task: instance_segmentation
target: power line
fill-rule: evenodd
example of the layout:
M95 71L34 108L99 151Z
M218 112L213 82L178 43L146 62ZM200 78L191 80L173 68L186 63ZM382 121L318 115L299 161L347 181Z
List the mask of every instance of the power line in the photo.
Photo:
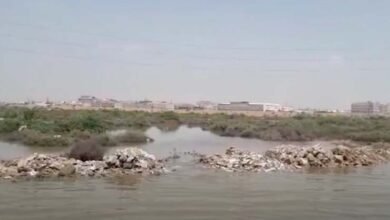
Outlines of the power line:
M134 65L145 66L149 66L153 67L154 66L162 66L162 64L152 63L145 63L133 61L125 61L112 59L108 59L104 58L105 59L99 59L99 57L93 57L79 56L67 55L51 54L47 54L46 52L35 50L19 48L4 47L0 47L0 50L10 51L22 53L31 54L38 54L51 57L54 56L69 59L87 61L91 61L109 63L129 64Z
M330 62L333 60L330 58L277 58L279 59L271 58L250 58L234 57L230 57L210 56L206 56L190 55L188 56L194 58L198 59L211 60L232 61L247 61L252 62L250 61L257 62ZM383 57L381 58L374 58L376 59L368 58L362 58L358 59L354 58L354 59L349 58L348 61L364 60L365 61L388 61L389 59Z
M257 58L229 57L211 56L189 55L183 55L186 57L195 58L193 59L210 60L231 61L263 62L331 62L331 58L277 58L279 59L271 58ZM88 49L94 48L93 44L83 44L71 42L54 40L50 39L49 40L45 39L26 37L22 37L14 35L7 33L0 33L0 37L10 38L14 38L20 40L54 44L55 45L70 46L79 48ZM349 58L348 61L364 60L365 61L388 61L388 58L363 58L358 59L354 58L353 59ZM22 48L17 50L23 50Z
M0 46L0 50L16 52L28 54L37 54L52 57L54 56L62 58L75 60L82 61L88 61L108 63L115 63L129 65L134 65L150 67L156 67L167 66L163 64L151 63L145 63L133 61L127 61L112 59L99 59L99 57L74 56L72 55L47 54L46 52L36 50L19 48L5 47ZM254 74L263 72L284 73L290 72L295 73L312 73L325 72L328 70L324 70L322 66L317 68L258 68L254 71L250 71L242 70L240 67L237 71L248 73L254 73ZM213 65L213 67L193 66L184 66L180 66L185 70L195 70L217 72L224 72L224 66L219 66ZM362 72L369 72L390 71L390 69L381 68L363 67L353 68L353 71ZM232 71L232 66L228 68Z
M224 47L212 45L208 45L193 43L184 42L180 42L174 41L175 42L157 40L153 39L147 39L143 37L142 41L147 42L153 44L172 45L176 47L204 48L210 49L221 50L230 50L234 51L238 50L245 51L257 50L262 51L269 51L292 52L310 52L329 51L327 52L336 51L361 51L368 50L389 51L390 47L372 48L359 48L355 47L333 48L327 47L301 47L293 48L271 47L245 46L239 47ZM45 31L54 32L69 33L81 35L108 38L120 41L125 41L127 42L131 40L126 37L119 36L105 33L90 33L77 30L60 30L47 26L32 24L6 21L2 21L2 25L16 26L37 29Z
M27 37L22 37L14 35L7 33L6 34L0 33L0 37L11 38L15 38L20 40L29 41L42 42L46 43L50 43L60 45L76 47L83 48L89 48L93 47L93 45L83 44L73 42L61 41L49 39L43 39Z

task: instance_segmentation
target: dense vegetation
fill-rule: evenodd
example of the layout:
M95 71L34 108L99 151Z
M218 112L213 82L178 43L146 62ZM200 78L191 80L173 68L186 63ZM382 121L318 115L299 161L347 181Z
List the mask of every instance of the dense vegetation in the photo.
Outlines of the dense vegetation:
M146 117L141 113L125 114L123 112L111 111L71 111L56 109L57 110L38 109L16 108L6 108L4 107L0 109L0 137L4 140L10 142L18 142L26 145L35 146L69 146L77 140L89 139L93 138L99 142L102 146L113 146L121 144L148 142L149 138L145 136L144 130L150 127L150 122L146 121ZM126 128L126 132L119 135L109 135L106 131L112 130Z
M144 134L145 129L155 126L167 131L175 130L181 125L196 126L222 136L235 136L249 138L255 138L276 141L304 141L318 139L344 139L367 142L390 142L390 118L381 117L320 116L300 115L288 118L274 117L253 117L241 115L211 114L213 115L191 113L179 114L172 112L151 113L136 111L131 112L112 110L87 111L87 110L36 109L1 107L0 112L0 137L6 141L13 141L34 146L68 146L77 140L95 138L102 146L111 146L122 144L145 142L149 140ZM109 135L107 131L126 128L124 133L115 136Z
M281 118L275 117L262 118L256 117L250 117L242 115L228 115L219 114L215 115L203 116L203 120L199 120L199 116L191 116L195 119L187 119L189 124L192 122L212 132L222 136L235 136L276 141L306 141L318 139L333 140L338 140L342 139L349 140L367 142L390 142L390 118L381 116L363 117L341 116L322 116L300 115L292 117Z

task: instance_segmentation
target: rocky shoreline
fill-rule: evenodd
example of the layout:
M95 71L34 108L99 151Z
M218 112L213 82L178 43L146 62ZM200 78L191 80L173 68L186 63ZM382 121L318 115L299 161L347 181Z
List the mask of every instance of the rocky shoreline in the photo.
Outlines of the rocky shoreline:
M39 178L62 177L82 176L93 177L102 177L133 174L148 175L157 175L162 174L168 171L165 167L162 160L157 160L154 155L152 155L138 148L127 148L118 150L111 154L104 156L103 161L94 161L96 160L84 161L78 160L59 155L49 154L38 154L36 153L28 157L16 160L0 161L0 177L5 179L26 178Z
M232 147L227 149L225 154L217 154L209 156L205 155L200 155L199 162L207 167L216 168L231 172L241 172L246 171L259 172L282 171L292 171L307 168L334 168L368 166L374 165L390 161L390 149L367 147L361 147L353 148L342 146L331 148L323 148L319 146L303 147L288 145L283 145L270 149L263 154L245 151L240 150Z

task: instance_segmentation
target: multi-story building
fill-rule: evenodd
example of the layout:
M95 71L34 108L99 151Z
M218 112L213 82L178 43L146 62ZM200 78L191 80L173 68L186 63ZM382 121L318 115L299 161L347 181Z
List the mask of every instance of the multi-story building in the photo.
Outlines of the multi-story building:
M82 95L84 96L82 96L78 99L78 103L79 103L84 106L88 107L92 107L97 105L99 103L99 99L94 96Z
M156 111L173 111L174 109L174 104L169 102L155 102L147 100L142 100L144 101L126 102L121 102L116 104L115 107L119 109L134 110Z
M369 101L368 102L364 102L354 103L351 104L351 113L362 114L375 114L380 113L380 105L381 104Z
M250 102L245 101L242 101L238 102L222 103L218 104L217 109L221 111L263 111L263 106L249 103Z
M200 109L207 110L216 110L217 108L217 104L213 102L209 101L199 101L198 103L197 101L197 105Z
M282 105L273 103L259 103L257 104L263 105L263 111L268 112L268 111L272 112L276 112L281 111L283 110Z
M163 102L153 102L151 106L152 106L153 110L162 111L171 111L175 110L175 105L173 103L167 102L161 101Z
M198 109L197 108L197 106L192 104L186 103L177 103L174 105L174 109L177 110L184 110L189 111Z
M114 99L101 99L94 96L90 96L84 95L78 99L78 104L82 105L84 107L88 107L107 108L114 108L116 104L118 101Z
M103 99L99 101L97 105L97 107L108 108L114 108L117 102L118 103L120 102L114 99Z
M380 104L379 108L380 112L380 113L385 114L386 114L390 113L390 104Z
M217 109L221 111L260 111L265 112L269 111L273 112L277 112L282 110L282 106L280 104L268 103L253 103L245 101L240 101L242 102L236 102L224 103L218 104Z
M294 110L294 108L287 106L282 106L281 111L284 112L293 112Z

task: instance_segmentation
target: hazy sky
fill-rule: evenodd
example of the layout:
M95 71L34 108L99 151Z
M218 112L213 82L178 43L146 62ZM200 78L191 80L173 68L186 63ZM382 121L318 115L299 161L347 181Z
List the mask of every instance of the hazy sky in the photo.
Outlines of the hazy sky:
M300 107L324 107L347 108L351 102L369 100L390 102L390 1L386 0L256 0L219 0L163 0L159 1L135 0L64 0L60 1L50 0L0 0L0 101L22 101L28 99L72 100L85 93L105 98L111 97L123 100L143 99L194 102L200 100L225 101L247 100L261 102L275 102Z

